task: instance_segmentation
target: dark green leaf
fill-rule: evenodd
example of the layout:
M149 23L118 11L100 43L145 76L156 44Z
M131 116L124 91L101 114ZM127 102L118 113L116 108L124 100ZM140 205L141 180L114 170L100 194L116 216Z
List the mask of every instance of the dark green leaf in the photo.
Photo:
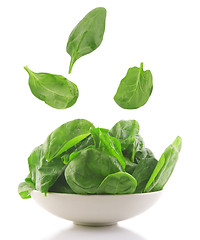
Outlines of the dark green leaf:
M144 147L144 148L141 149L136 152L134 158L134 162L138 163L142 160L146 158L154 158L154 155L150 149Z
M126 162L126 166L125 171L130 174L132 175L132 174L135 169L137 165L137 164L129 160L129 158L125 157L124 157Z
M66 49L67 53L71 56L71 60L69 69L69 73L71 73L73 65L74 64L76 60L85 55L90 53L96 49L98 48L101 43L102 42L105 29L106 9L102 7L99 7L94 9L87 14L76 26L71 33L69 37Z
M94 140L95 146L98 149L104 152L108 153L117 158L123 169L125 169L125 160L122 153L121 149L121 145L118 139L115 138L110 136L107 129L95 128L94 128L90 130L90 131Z
M115 102L121 107L127 109L135 109L140 107L144 105L148 100L152 92L153 88L153 84L152 75L150 71L151 70L143 71L143 63L141 63L140 68L134 67L129 69L126 76L121 81L116 94L114 97Z
M18 188L18 192L22 199L26 199L31 198L31 191L32 191L35 189L27 183L25 182L23 182L19 184Z
M172 173L177 162L179 153L181 149L182 141L180 137L177 137L173 143L167 148L166 149L162 155L155 168L145 188L145 192L156 191L162 190L164 186L168 180Z
M65 166L60 157L54 158L51 162L47 162L44 155L44 150L43 145L39 145L41 146L36 147L31 154L28 159L29 167L30 172L32 181L34 183L36 190L46 193L50 187L54 184L63 171L63 169Z
M134 193L135 190L137 185L137 182L135 178L129 174L124 172L116 172L118 173L111 174L106 177L103 181L99 187L97 191L97 194L130 194Z
M82 119L77 119L66 123L62 125L51 133L47 138L47 139L44 144L45 152L45 158L49 161L58 156L72 147L84 139L89 135L90 135L90 128L94 128L93 124L86 120Z
M105 177L106 177L110 174L121 171L123 170L117 159L109 154L107 154L91 146L90 148L71 154L70 159L65 171L65 177L69 185L73 191L79 194L95 194L99 186Z
M137 193L141 193L144 192L145 187L152 173L156 166L157 162L158 161L154 158L150 158L146 157L148 158L142 158L144 159L140 160L132 174L132 175L137 181L137 187L135 192Z
M62 76L61 75L57 75L46 73L36 73L32 71L26 66L25 69L28 72L29 76L29 86L34 96L43 101L50 106L57 109L63 109L68 108L75 104L77 100L79 94L77 86L73 83Z

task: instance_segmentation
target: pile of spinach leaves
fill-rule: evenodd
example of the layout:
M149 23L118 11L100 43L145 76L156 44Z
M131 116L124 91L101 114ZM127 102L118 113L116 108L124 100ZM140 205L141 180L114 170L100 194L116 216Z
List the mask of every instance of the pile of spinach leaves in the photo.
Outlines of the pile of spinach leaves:
M128 194L149 192L162 190L172 173L178 158L179 153L181 149L181 138L177 137L173 143L165 150L158 162L150 149L146 148L143 140L139 133L139 125L137 121L133 120L122 120L116 123L111 130L103 128L95 128L91 122L83 119L76 119L62 125L51 133L43 144L35 148L28 159L29 173L25 181L19 184L18 191L22 198L26 199L31 197L31 191L37 190L45 194L49 192L53 192L69 194Z

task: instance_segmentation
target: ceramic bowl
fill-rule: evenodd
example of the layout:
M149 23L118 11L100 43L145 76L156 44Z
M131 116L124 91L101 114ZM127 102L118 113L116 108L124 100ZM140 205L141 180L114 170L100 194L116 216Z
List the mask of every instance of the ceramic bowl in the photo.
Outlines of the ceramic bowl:
M94 226L98 226L111 225L123 220L131 218L142 213L154 205L161 195L162 191L147 193L132 194L120 195L85 195L73 194L51 193L47 193L46 197L40 192L34 190L31 195L34 200L42 207L51 213L59 217L72 221L76 224Z

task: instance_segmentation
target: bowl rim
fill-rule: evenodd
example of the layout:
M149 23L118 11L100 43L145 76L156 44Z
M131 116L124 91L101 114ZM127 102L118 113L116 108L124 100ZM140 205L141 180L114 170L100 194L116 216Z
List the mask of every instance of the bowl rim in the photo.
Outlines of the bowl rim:
M159 194L163 193L164 190L163 189L161 190L152 192L142 193L125 194L76 194L64 193L48 192L46 194L46 198L49 195L55 195L66 196L70 196L83 197L81 198L87 197L91 198L100 197L104 198L107 197L109 198L114 197L116 198L122 196L139 196L150 195ZM37 190L32 190L31 194L32 196L32 192L35 192L43 194L45 197L45 193L43 193Z

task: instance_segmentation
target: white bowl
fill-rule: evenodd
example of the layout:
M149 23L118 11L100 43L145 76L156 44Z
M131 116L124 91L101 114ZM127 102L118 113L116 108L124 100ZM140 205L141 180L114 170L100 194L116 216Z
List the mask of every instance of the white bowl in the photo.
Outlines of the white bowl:
M140 214L149 208L156 203L156 201L161 197L162 191L153 192L147 193L131 194L121 195L84 195L74 194L52 193L47 193L46 197L40 192L34 190L31 195L34 200L42 207L51 213L59 217L72 221L76 224L84 225L97 226L111 225L123 220L128 219Z

